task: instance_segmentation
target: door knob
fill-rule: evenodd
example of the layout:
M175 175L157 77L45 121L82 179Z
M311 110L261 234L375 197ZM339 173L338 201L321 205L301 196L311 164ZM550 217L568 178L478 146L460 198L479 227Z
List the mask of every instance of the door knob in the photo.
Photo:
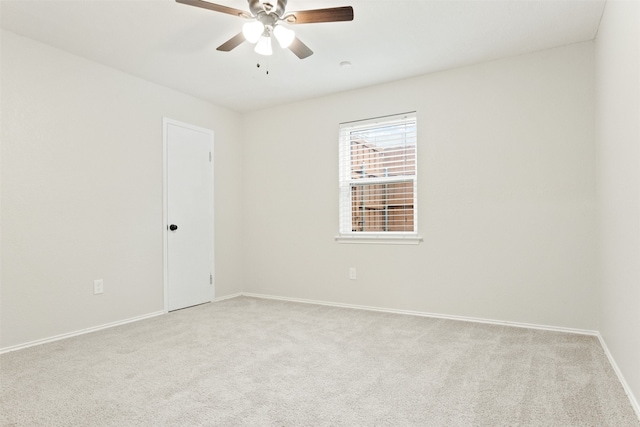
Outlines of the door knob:
M170 230L173 231L174 231L178 229L178 226L174 224L171 224L169 227Z

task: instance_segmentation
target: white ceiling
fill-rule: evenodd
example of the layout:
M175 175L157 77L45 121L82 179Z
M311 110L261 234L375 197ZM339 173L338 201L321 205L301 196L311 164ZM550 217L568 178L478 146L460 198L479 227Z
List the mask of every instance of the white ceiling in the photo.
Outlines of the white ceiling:
M291 11L351 5L354 10L354 22L293 25L298 37L315 52L311 57L300 61L292 52L275 47L272 57L264 57L252 52L253 45L245 43L230 52L217 52L215 48L240 31L244 19L178 3L171 0L0 0L1 28L48 44L148 80L241 112L250 111L284 103L442 70L589 40L595 38L605 0L409 0L289 0L287 11ZM248 11L247 0L217 0L216 3ZM339 67L340 61L351 61L352 68Z

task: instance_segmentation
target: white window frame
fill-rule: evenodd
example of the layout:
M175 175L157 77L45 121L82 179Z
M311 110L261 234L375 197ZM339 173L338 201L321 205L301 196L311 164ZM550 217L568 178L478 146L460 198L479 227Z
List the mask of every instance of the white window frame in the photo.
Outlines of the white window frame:
M351 133L377 127L408 122L415 122L417 127L417 112L410 112L400 114L350 122L340 123L339 148L339 233L335 238L337 242L342 243L404 244L419 244L422 240L418 233L418 201L417 190L418 178L417 141L415 148L415 175L353 179L351 175ZM369 232L352 230L352 198L351 189L353 185L384 184L398 183L400 182L413 182L413 231L406 232L386 231Z

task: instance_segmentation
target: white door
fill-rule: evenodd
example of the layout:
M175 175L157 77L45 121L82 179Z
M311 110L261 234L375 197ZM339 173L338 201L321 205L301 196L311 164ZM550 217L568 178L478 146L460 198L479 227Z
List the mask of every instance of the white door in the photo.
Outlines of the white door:
M165 310L170 311L211 301L213 297L213 137L213 131L166 119L164 119L165 160Z

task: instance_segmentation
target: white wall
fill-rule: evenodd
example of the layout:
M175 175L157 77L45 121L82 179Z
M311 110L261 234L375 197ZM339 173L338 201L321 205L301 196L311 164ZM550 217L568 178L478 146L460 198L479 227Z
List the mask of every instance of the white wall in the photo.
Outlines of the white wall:
M635 397L636 410L640 410L638 403L640 396L640 28L640 7L638 2L608 0L606 5L595 45L598 159L598 195L602 275L599 329L607 346Z
M2 267L0 348L7 347L163 310L162 245L162 116L215 130L216 275L216 294L220 296L242 291L240 232L241 178L240 116L235 113L19 36L3 31L1 52L2 186ZM104 278L105 294L93 296L93 279Z
M597 329L597 287L593 43L584 43L429 75L302 102L244 115L244 223L245 291L282 296L592 330ZM419 246L361 245L339 244L333 240L338 230L337 135L340 122L416 110L418 119L419 193L419 231L425 241ZM358 280L348 281L348 267L357 267Z

